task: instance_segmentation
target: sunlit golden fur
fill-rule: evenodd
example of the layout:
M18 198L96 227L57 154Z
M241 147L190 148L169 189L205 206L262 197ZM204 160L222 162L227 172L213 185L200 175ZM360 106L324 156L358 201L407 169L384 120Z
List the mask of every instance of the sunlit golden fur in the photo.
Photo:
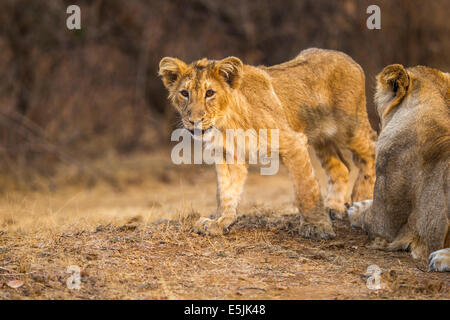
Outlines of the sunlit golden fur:
M306 237L330 238L334 235L328 211L341 219L345 210L345 197L348 186L348 167L342 157L341 149L349 149L360 171L351 198L357 201L371 196L374 180L374 134L368 122L365 104L365 78L361 67L348 56L337 51L316 49L303 50L295 59L272 67L244 65L236 56L218 60L201 59L188 65L179 59L166 57L161 60L159 74L169 93L169 99L181 116L183 124L190 131L199 125L204 130L213 127L223 132L226 129L279 129L279 152L293 179L296 199L302 219L300 234ZM247 166L234 164L217 165L219 209L215 220L203 218L196 226L197 231L213 234L223 232L235 221L237 207L247 173ZM323 204L320 194L318 182L314 176L307 148L308 142L314 149L328 175L329 182L328 193Z
M362 227L369 232L371 237L380 237L386 241L386 247L391 250L410 250L414 258L425 259L432 252L439 249L446 248L435 252L430 256L430 266L431 270L450 271L450 121L450 78L448 73L421 66L405 69L401 64L387 66L377 77L377 88L375 99L382 129L377 142L376 157L376 180L373 198L373 202L369 201L359 204L349 210L350 219L353 225Z

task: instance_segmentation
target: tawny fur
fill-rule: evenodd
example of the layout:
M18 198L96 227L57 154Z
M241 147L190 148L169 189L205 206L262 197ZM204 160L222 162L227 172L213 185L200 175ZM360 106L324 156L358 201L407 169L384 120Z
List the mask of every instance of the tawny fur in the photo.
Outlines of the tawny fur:
M414 258L426 259L431 252L445 248L430 255L430 270L450 271L450 237L449 232L450 206L450 98L449 75L438 70L420 66L407 69L400 65L389 65L377 77L377 89L375 99L378 113L381 119L381 129L376 148L376 181L374 189L373 202L358 203L348 211L352 225L359 226L368 231L371 237L380 237L388 241L386 248L390 250L410 250Z
M365 103L365 78L361 67L347 55L332 50L310 49L302 51L294 60L270 67L245 65L237 57L229 57L219 61L204 59L188 64L178 59L166 57L161 60L159 73L169 93L169 99L181 115L183 125L191 131L199 123L203 129L213 127L223 132L227 129L279 129L279 152L293 179L297 203L302 219L300 234L306 237L333 238L334 233L327 209L332 210L339 217L343 217L348 180L348 167L342 157L340 149L349 149L360 171L351 197L355 201L370 198L372 193L375 173L374 164L375 147L374 134L368 121ZM196 231L212 234L223 233L235 220L237 207L247 173L246 165L224 164L216 165L218 180L218 211L215 220L203 218L196 225ZM328 194L323 204L320 194L318 182L314 176L307 148L309 143L315 150L329 178ZM213 90L213 96L207 96L207 90Z

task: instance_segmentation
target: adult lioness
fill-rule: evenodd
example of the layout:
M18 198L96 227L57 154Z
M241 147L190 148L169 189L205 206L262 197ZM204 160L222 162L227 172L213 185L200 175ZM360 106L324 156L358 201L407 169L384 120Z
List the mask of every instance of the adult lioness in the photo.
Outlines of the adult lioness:
M443 73L437 70L420 66L407 69L398 64L387 66L377 77L377 90L375 98L382 129L377 141L376 154L376 179L373 200L355 204L348 212L352 225L365 229L373 237L382 237L381 246L391 250L410 250L414 258L426 258L430 252L438 250L430 255L430 270L450 271L450 113L450 78L448 73Z
M348 169L342 160L340 148L350 149L360 172L353 191L353 200L357 201L371 196L374 180L374 151L373 133L368 120L365 105L365 80L362 68L346 54L329 50L309 49L303 51L293 60L270 67L245 65L237 57L229 57L219 61L203 59L188 65L177 58L164 57L160 62L159 74L169 93L169 99L181 115L184 126L192 132L197 125L206 130L213 127L222 131L226 129L279 129L279 152L293 179L297 203L301 216L300 234L305 237L326 238L335 236L329 215L325 209L320 195L318 183L314 176L307 148L308 141L315 149L329 178L328 194L324 205L340 218L345 212L345 195L347 191ZM196 223L195 230L202 233L221 234L236 220L236 210L247 173L247 166L243 164L216 164L218 179L218 210L215 220L203 218Z

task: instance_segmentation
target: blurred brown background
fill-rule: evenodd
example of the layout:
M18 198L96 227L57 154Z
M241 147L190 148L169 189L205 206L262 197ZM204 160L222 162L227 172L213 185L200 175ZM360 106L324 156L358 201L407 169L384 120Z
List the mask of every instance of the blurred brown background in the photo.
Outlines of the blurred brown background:
M205 56L216 59L231 55L239 56L247 64L276 64L294 57L304 48L317 47L340 50L352 56L365 69L368 106L372 124L376 125L372 101L375 75L387 64L400 63L409 66L421 64L449 71L450 27L448 20L450 0L423 1L419 0L378 1L374 0L288 0L280 1L258 0L251 1L179 0L102 0L80 1L42 0L0 0L0 169L3 177L11 176L13 180L27 181L28 177L24 172L32 171L48 177L53 175L57 164L72 164L84 169L84 163L114 154L125 155L136 152L150 153L168 145L170 129L177 121L167 103L165 90L156 74L159 60L168 55L191 61ZM81 6L81 31L71 31L66 28L66 7L72 3ZM381 30L367 30L366 25L366 9L372 3L381 7Z

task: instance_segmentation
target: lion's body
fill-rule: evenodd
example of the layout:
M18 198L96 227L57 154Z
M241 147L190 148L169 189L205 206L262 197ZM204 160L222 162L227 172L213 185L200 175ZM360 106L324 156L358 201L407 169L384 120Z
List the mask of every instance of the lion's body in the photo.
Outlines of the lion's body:
M222 131L226 129L279 129L279 152L293 179L298 207L302 217L302 228L300 232L303 236L327 238L334 235L328 213L324 208L320 195L318 182L314 176L307 148L309 143L315 150L329 178L328 194L324 205L339 216L345 211L345 199L348 181L348 170L340 151L345 148L351 151L360 171L352 196L355 201L371 197L374 180L374 149L373 132L368 121L365 104L365 86L364 73L358 64L345 54L330 50L308 49L292 60L279 65L269 67L244 65L239 59L232 57L217 61L203 59L188 65L177 59L165 58L160 62L160 74L169 92L169 99L181 114L184 127L192 130L198 122L205 128L213 127ZM216 165L218 176L218 196L219 204L217 220L204 219L197 224L198 232L220 233L235 220L236 210L247 172L247 165L229 164ZM210 98L204 94L212 88L214 93Z
M376 152L376 181L374 190L373 201L365 210L350 210L350 218L354 225L363 227L373 237L380 237L388 242L387 248L394 250L411 250L413 257L423 259L433 251L450 246L450 97L449 76L437 70L424 67L416 67L405 70L401 65L387 66L378 77L376 101L381 119L382 129L377 142ZM446 254L441 252L435 255L439 259L447 259L447 268L450 268L450 252Z

